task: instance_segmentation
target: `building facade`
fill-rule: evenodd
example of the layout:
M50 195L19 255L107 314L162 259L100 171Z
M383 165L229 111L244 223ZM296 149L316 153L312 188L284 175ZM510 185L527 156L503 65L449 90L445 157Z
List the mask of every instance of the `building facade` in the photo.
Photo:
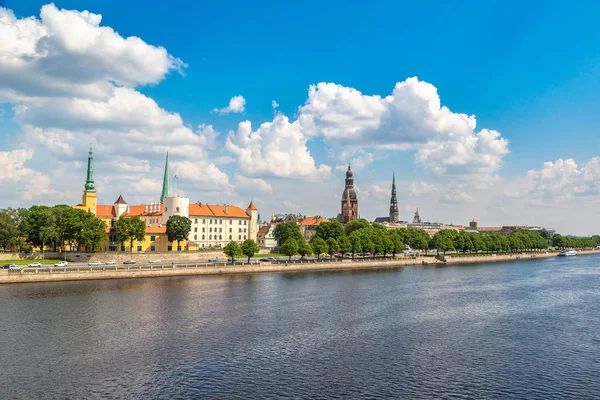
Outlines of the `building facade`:
M96 201L96 190L93 178L93 160L92 151L90 146L87 177L83 195L82 203L74 207L89 211L105 222L107 229L107 237L100 247L100 251L129 251L129 243L121 245L118 241L115 223L121 217L139 217L146 225L145 240L134 243L132 252L151 252L185 250L196 250L204 248L223 247L231 241L242 242L247 239L257 240L258 226L258 211L252 201L245 210L233 205L212 205L199 202L191 204L188 198L178 192L174 197L171 193L169 165L167 155L160 202L151 202L139 205L129 205L121 194L113 205L98 205ZM188 240L180 242L180 247L175 243L169 242L166 232L166 222L174 215L182 216L190 219L192 224Z
M348 222L358 218L358 201L354 186L353 173L349 164L346 174L345 184L345 188L342 195L341 204L341 222L344 224Z

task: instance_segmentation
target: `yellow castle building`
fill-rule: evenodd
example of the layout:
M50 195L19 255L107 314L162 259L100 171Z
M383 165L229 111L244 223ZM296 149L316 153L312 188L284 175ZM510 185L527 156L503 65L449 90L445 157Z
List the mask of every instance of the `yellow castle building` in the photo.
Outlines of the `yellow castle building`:
M191 204L188 198L178 193L174 196L171 195L170 177L168 159L168 153L166 159L162 193L159 201L138 205L129 205L120 194L113 205L101 205L97 203L97 195L93 175L93 153L90 145L87 169L87 176L81 203L73 207L91 212L105 222L107 237L100 246L100 251L112 252L121 251L129 251L129 243L118 244L116 228L114 226L117 219L137 216L144 221L146 227L144 241L134 241L132 252L192 251L204 248L222 247L231 241L242 242L247 239L257 240L259 214L252 201L245 210L233 205L212 205L199 202ZM166 223L173 214L189 218L192 223L188 240L180 242L180 249L175 242L169 242L166 232Z

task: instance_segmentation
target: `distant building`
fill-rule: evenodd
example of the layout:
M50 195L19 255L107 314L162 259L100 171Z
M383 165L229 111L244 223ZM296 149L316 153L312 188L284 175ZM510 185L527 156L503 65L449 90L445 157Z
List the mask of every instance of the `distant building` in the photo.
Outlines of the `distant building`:
M342 223L344 224L358 218L358 201L356 193L354 188L353 173L349 164L346 174L345 185L341 201L341 215Z
M500 227L479 227L477 222L473 220L469 223L469 227L464 230L468 232L487 233L485 234L498 233L508 236L517 230L528 230L542 232L540 231L546 230L549 234L551 236L555 234L555 230L550 228L544 228L539 226L517 225L504 225Z
M307 242L311 242L310 241L316 232L317 226L323 222L328 222L328 219L320 216L315 216L313 217L307 217L302 220L299 224L300 230L303 236Z
M283 213L283 214L279 213L281 214L272 214L271 218L271 222L275 223L288 222L294 222L298 223L306 217L300 214L287 214Z
M261 226L258 231L257 238L257 243L260 248L268 249L272 249L277 246L277 242L273 234L275 228L278 223L266 223Z

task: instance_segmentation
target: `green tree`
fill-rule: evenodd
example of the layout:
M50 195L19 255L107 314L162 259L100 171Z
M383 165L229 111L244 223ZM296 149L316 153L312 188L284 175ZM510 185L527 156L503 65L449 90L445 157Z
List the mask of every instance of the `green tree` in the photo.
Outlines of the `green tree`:
M316 254L318 258L318 260L320 260L320 256L321 254L328 253L328 246L326 242L322 238L318 237L312 239L311 246L314 254Z
M598 246L600 246L600 235L593 235L591 238L596 244Z
M21 231L27 238L28 242L35 246L42 247L42 245L48 245L52 243L55 243L58 238L56 227L56 220L55 215L50 207L44 206L32 206L22 223Z
M348 236L354 231L369 227L370 225L368 221L364 219L356 219L351 221L350 221L344 225L344 230L346 235Z
M241 247L241 251L247 258L248 256L248 264L250 264L250 259L256 254L260 251L260 249L253 239L247 239L242 243Z
M339 245L337 241L333 238L329 238L326 243L327 243L328 251L329 255L332 257L335 252L339 251Z
M242 254L242 250L239 245L236 241L231 241L223 248L223 252L229 257L230 257L232 262L234 262L235 256Z
M389 231L389 236L392 243L392 249L391 253L395 259L396 254L402 253L404 249L404 244L402 240L401 235L397 233L399 229L394 229Z
M304 260L304 257L307 256L312 255L313 253L312 247L305 241L307 240L303 240L299 242L298 250L298 254L302 255L301 256L301 259Z
M143 241L145 237L145 230L146 226L144 222L138 216L130 217L125 217L121 216L115 223L115 227L117 232L117 240L121 243L129 241L130 249L130 253L132 254L133 245L134 241Z
M190 219L186 217L177 215L172 215L168 220L166 224L166 232L169 242L177 241L177 249L179 252L180 246L180 241L187 240L190 232L192 223Z
M421 250L426 250L428 247L430 238L428 234L424 230L420 229L408 229L408 233L407 238L408 243L411 248Z
M348 236L349 242L350 240L351 247L352 259L354 259L355 254L363 251L362 248L362 243L361 236L359 231L354 231Z
M78 246L87 248L94 252L106 238L106 224L100 219L91 213L79 209L75 211L77 216L80 220L80 230L76 232L73 239Z
M352 246L350 241L348 237L344 235L338 240L339 250L342 254L343 255L352 251Z
M281 253L289 257L289 261L291 261L291 257L297 254L298 254L299 248L298 241L293 238L288 238L281 246Z
M436 249L438 253L438 255L440 251L445 255L448 250L453 250L454 248L453 235L453 230L446 229L442 229L435 234L434 235L431 240L432 247Z
M336 219L326 222L322 222L317 226L316 231L314 236L322 238L326 241L330 238L334 238L337 242L345 235L344 230L344 226Z
M17 227L14 220L9 213L5 210L0 210L0 247L1 245L6 253L8 247L16 242L16 240L18 233Z
M558 248L562 248L566 247L566 238L559 234L555 234L552 238L552 244L553 246Z
M278 224L275 228L273 232L273 236L277 241L279 247L289 239L293 239L299 241L303 238L298 225L294 222L284 222Z

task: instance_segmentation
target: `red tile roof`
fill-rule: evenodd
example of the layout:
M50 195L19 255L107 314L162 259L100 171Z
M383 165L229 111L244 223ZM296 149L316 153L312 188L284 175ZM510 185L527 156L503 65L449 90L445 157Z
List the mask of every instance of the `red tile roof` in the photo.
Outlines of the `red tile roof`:
M189 215L192 216L206 216L210 217L214 216L207 204L197 203L195 204L190 204L189 207Z
M113 217L115 216L114 209L112 205L97 205L96 208L96 216L99 217Z
M155 234L166 233L166 225L161 225L163 226L147 226L145 231L147 235L148 234Z
M253 203L252 200L247 209L248 210L253 210L251 211L257 210L257 209Z
M321 223L324 222L328 222L328 219L318 216L314 216L316 217L307 217L302 220L299 224L301 226L317 226Z

